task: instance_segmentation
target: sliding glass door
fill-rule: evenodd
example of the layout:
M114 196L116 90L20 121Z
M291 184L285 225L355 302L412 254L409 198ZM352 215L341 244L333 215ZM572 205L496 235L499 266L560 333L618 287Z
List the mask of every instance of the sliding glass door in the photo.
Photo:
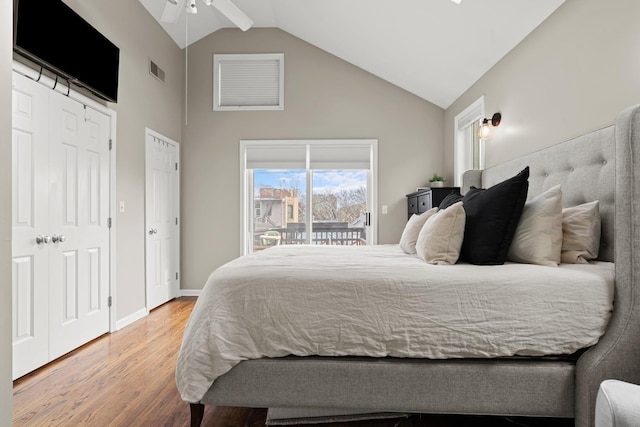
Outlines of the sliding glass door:
M377 149L377 140L337 140L306 141L241 141L241 173L243 193L242 201L243 223L241 234L243 254L279 245L304 244L327 245L355 245L374 244L376 236L375 228L376 222L371 213L375 211L375 176Z

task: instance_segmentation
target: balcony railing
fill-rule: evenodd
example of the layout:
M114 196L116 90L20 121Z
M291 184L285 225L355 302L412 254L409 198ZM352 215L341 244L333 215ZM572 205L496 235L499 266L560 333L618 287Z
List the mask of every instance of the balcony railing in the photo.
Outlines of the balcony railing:
M311 244L322 245L362 245L366 244L366 231L364 227L349 227L346 222L314 222L312 226ZM286 228L273 228L266 232L257 233L254 240L254 249L259 249L280 244L283 245L298 245L307 243L306 234L306 227L304 223L289 223Z

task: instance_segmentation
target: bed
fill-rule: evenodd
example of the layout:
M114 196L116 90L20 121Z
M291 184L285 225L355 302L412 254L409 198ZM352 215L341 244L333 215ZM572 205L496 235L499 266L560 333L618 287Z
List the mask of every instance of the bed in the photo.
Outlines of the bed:
M507 262L503 265L485 266L458 264L451 266L430 265L401 251L397 245L347 247L279 246L235 260L213 271L196 304L185 331L176 369L176 379L182 398L191 405L192 426L200 424L205 405L280 408L301 408L395 412L543 416L575 418L576 426L593 426L595 398L601 381L610 377L637 383L640 379L640 312L634 266L640 263L637 208L639 199L635 173L639 170L640 106L622 111L613 125L489 169L464 173L463 194L472 187L489 188L529 166L528 189L529 200L561 183L563 207L598 200L602 226L598 259L587 264L552 267Z

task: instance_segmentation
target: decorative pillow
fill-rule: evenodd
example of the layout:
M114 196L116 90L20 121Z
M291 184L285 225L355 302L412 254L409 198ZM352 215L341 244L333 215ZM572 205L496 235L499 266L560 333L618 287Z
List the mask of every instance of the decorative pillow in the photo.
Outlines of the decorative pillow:
M466 223L464 239L461 251L461 260L469 263L481 265L500 265L504 263L527 196L528 188L529 168L528 166L517 175L487 189L479 189L472 187L463 197L464 209L466 213Z
M462 201L463 197L463 196L458 193L454 191L451 192L451 193L446 196L445 197L441 202L438 207L441 210L445 209L450 206L460 201Z
M440 210L433 215L426 221L419 234L416 245L417 255L429 264L455 264L459 257L461 247L463 242L466 216L463 207L462 202L458 202L444 210Z
M597 258L599 250L601 233L601 219L599 211L599 201L594 201L573 207L569 207L562 210L562 223L563 237L561 257L561 263L587 263L589 260Z
M525 203L524 207L507 256L507 260L516 262L552 266L557 266L561 260L561 251L563 240L562 223L563 225L561 185L557 185Z
M416 254L416 243L420 232L424 224L428 219L430 217L438 211L437 206L419 215L417 214L413 214L405 226L399 244L401 249L408 254Z

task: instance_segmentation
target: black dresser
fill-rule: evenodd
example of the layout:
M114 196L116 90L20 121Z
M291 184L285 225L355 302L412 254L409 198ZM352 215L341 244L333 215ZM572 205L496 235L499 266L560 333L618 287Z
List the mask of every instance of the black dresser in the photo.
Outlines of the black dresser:
M408 219L414 214L420 214L430 209L434 206L438 206L443 199L449 194L453 192L460 195L460 187L437 187L418 191L407 195L406 194L408 205Z

